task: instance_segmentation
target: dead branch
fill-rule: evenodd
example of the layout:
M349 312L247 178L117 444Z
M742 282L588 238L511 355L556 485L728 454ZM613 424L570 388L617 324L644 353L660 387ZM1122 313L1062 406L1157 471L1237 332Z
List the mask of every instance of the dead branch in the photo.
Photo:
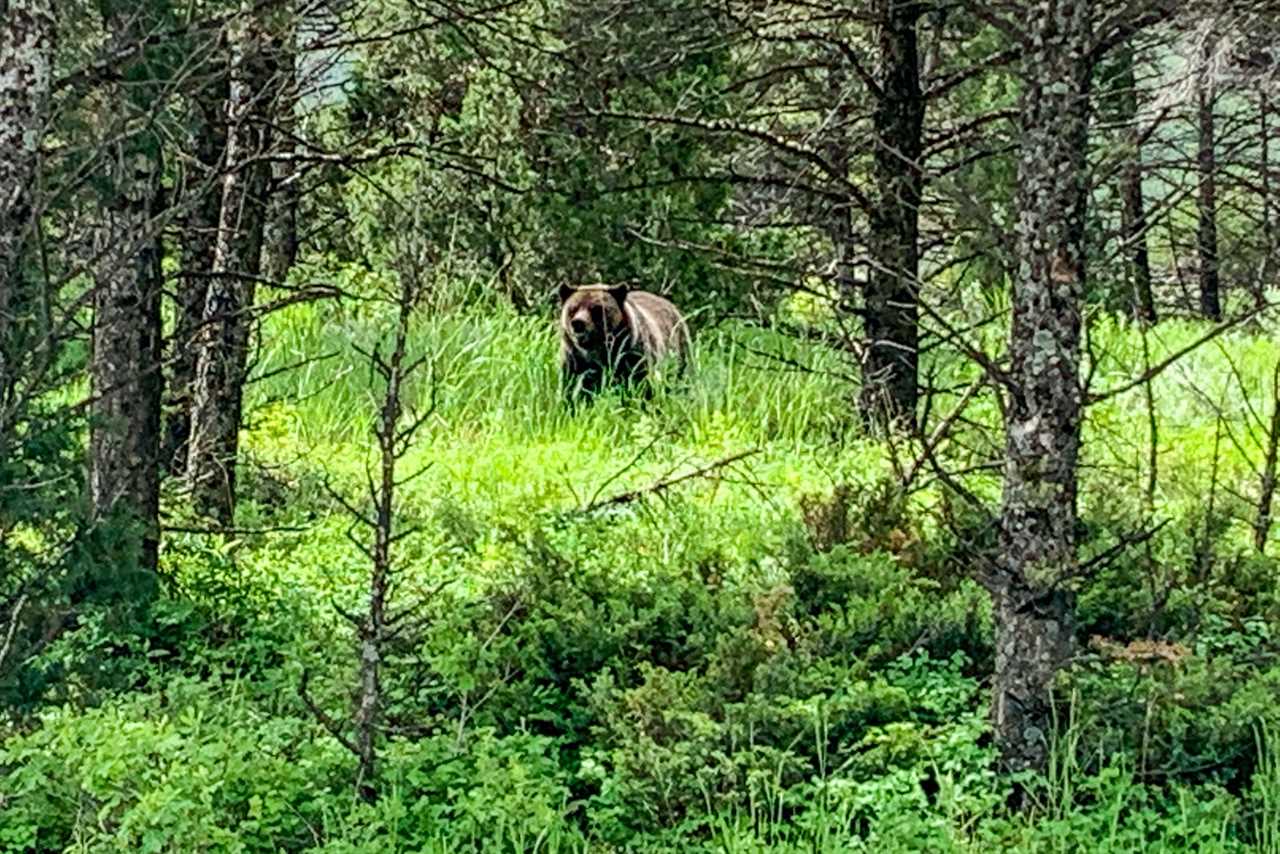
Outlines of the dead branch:
M595 501L577 512L583 514L588 514L607 507L627 504L651 495L660 493L683 482L706 476L755 454L760 453L761 448L754 448L729 455L707 465L681 475L664 477L645 487L620 493L603 500Z
M310 677L309 669L304 668L297 690L299 697L310 712L321 724L331 736L341 744L345 749L358 756L359 752L354 744L342 731L336 721L315 702L308 692Z

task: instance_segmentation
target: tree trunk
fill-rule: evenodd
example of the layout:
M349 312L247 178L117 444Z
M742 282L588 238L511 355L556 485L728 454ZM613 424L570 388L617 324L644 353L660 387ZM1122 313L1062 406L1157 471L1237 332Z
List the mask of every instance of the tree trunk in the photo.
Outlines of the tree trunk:
M836 316L840 324L840 332L852 343L857 334L853 322L847 322L852 314L847 310L856 303L858 287L855 274L855 263L858 253L858 239L853 227L852 215L857 203L849 194L840 192L839 182L836 182L838 201L833 200L824 212L823 225L832 246L834 262L834 279L837 291ZM828 91L833 103L831 122L825 133L823 143L824 155L832 170L843 179L849 178L852 147L848 125L851 107L848 76L843 57L837 51L832 51L827 77Z
M1272 506L1277 483L1276 479L1278 458L1280 454L1280 360L1273 369L1272 386L1272 410L1268 432L1256 514L1254 524L1254 544L1259 554L1264 554L1271 524Z
M221 175L227 140L226 125L222 114L229 97L227 69L220 63L210 70L212 82L194 96L190 142L193 167L184 184L186 197L180 201L187 209L182 223L181 254L182 271L176 296L175 326L170 345L171 374L162 459L170 474L180 474L185 468L191 421L192 394L197 362L197 337L203 321L209 283L214 264L223 194Z
M212 275L209 282L197 350L186 473L196 509L229 526L235 507L235 475L244 381L246 377L256 279L259 273L269 169L257 161L267 150L267 125L261 113L270 78L265 48L268 23L261 8L246 1L232 37L233 51L225 173Z
M159 444L162 383L161 364L161 299L163 287L159 225L160 183L163 171L158 137L145 130L126 135L112 125L99 186L102 222L95 235L94 307L91 371L90 497L96 519L120 513L142 525L138 562L144 570L156 570L159 539ZM146 66L141 62L124 73L129 85L113 85L109 102L126 116L154 109ZM113 41L119 45L135 44L145 32L145 20L134 10L105 3L104 19Z
M10 0L6 14L0 22L0 458L4 458L6 438L10 427L17 359L27 348L21 339L22 318L28 314L25 307L29 301L22 261L32 224L30 189L33 184L43 132L45 107L51 88L55 25L51 0Z
M296 164L285 159L272 163L269 199L264 230L261 264L262 277L266 282L279 283L285 280L296 259L298 248L297 214L300 198ZM274 151L277 156L287 158L297 150L293 138L296 125L296 108L298 96L297 51L297 20L293 17L271 49L276 85L274 102L269 106L275 115L276 139Z
M1118 50L1119 68L1116 77L1118 123L1128 129L1129 149L1122 173L1122 230L1129 276L1132 285L1131 310L1134 318L1151 324L1157 321L1146 235L1147 226L1143 193L1142 134L1138 122L1138 106L1133 47L1127 44Z
M292 165L278 163L273 166L268 211L265 225L261 266L263 280L270 283L280 283L285 281L297 258L298 246L297 216L300 199L300 193Z
M997 639L993 710L995 732L1005 768L1011 771L1044 767L1049 744L1052 681L1072 649L1071 598L1063 586L1076 570L1076 472L1082 406L1080 384L1081 308L1084 295L1084 225L1092 0L1041 1L1028 4L1025 21L1024 89L1020 105L1022 149L1019 162L1018 276L1014 284L1010 379L1012 387L1005 415L1006 449L999 555L992 581L996 607Z
M1266 306L1266 291L1269 285L1276 262L1277 243L1273 226L1270 166L1269 116L1271 100L1264 85L1259 94L1260 149L1259 180L1261 198L1263 247L1264 256L1260 268L1254 294L1255 310L1260 313Z
M1222 317L1218 263L1218 248L1216 222L1216 169L1214 108L1215 92L1208 68L1213 47L1211 41L1206 41L1202 69L1197 82L1199 138L1198 165L1199 174L1198 225L1198 240L1200 303L1201 314L1208 319L1218 320Z
M399 318L393 350L388 361L375 360L374 369L385 379L386 387L376 432L380 453L380 478L374 494L374 522L368 610L359 627L360 654L358 695L354 717L358 763L356 790L365 800L372 802L376 797L377 759L377 728L382 709L380 674L383 650L388 635L388 600L392 582L392 548L397 539L395 512L398 462L408 446L401 440L402 390L406 375L406 353L409 324L413 306L410 287L402 291Z
M876 144L874 163L875 196L870 214L869 235L871 266L865 293L865 334L867 342L860 407L865 419L875 427L900 426L914 429L918 389L918 221L922 187L920 162L925 103L920 84L917 27L921 6L913 0L877 0L879 59L878 83L881 90L874 113Z

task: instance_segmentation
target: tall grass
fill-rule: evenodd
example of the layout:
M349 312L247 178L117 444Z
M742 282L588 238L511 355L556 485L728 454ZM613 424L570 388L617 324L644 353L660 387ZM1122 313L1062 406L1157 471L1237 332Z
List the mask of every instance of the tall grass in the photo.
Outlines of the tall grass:
M571 415L562 402L559 388L557 332L549 320L501 312L472 311L416 317L410 356L427 358L429 366L412 392L420 409L434 404L437 423L460 438L500 434L519 442L586 434L614 443L628 439L629 424L642 414L661 417L665 427L695 436L728 418L755 439L824 440L842 434L853 422L851 385L840 377L849 370L833 352L799 347L779 336L741 326L712 330L698 336L689 378L663 385L651 400L625 400L617 395L605 396L593 406ZM257 374L265 378L250 388L250 406L281 402L295 408L308 439L341 442L362 436L376 408L368 370L360 354L382 344L391 324L381 312L350 313L301 304L271 317L266 324Z
M440 419L462 432L497 432L527 438L548 436L586 418L594 432L617 430L618 399L570 418L560 400L558 384L558 338L552 321L499 308L418 315L412 340L413 356L427 356L433 368L417 385L418 404L427 404L434 383ZM726 324L698 335L691 378L638 407L660 411L693 427L712 418L733 417L761 437L788 439L827 438L848 429L853 419L856 367L842 354L739 324ZM391 317L386 310L362 306L359 310L303 303L272 315L266 322L257 374L267 377L251 387L251 402L284 401L296 405L313 434L341 441L359 432L373 412L371 377L356 348L369 350L389 335ZM1152 383L1163 428L1202 428L1213 406L1232 419L1265 402L1267 381L1280 352L1274 337L1241 330L1227 334L1187 354ZM1102 317L1093 320L1087 365L1095 392L1123 385L1144 368L1142 330L1122 319ZM1208 328L1197 321L1169 320L1147 334L1150 362L1156 363L1195 342ZM1143 392L1138 387L1089 408L1096 425L1143 420ZM963 358L940 349L927 358L963 365Z
M1256 850L1262 854L1280 854L1280 745L1264 720L1255 727L1255 737L1257 749L1257 764L1252 780L1254 805L1253 827Z
M856 369L847 355L740 324L726 324L697 334L692 368L683 379L662 383L651 399L608 394L572 413L563 403L559 386L557 333L551 318L523 316L501 306L420 313L415 320L410 354L430 363L410 392L419 411L434 406L431 422L421 435L421 449L436 448L435 457L487 467L491 479L527 482L530 464L545 470L614 470L648 445L696 451L704 460L723 449L767 446L783 469L787 454L821 451L827 465L865 466L870 456L850 450L861 445L856 412ZM263 347L249 401L250 425L272 424L275 446L340 461L357 455L367 441L379 391L361 353L380 345L392 326L388 314L374 303L354 306L297 305L268 318L263 333ZM1180 516L1203 511L1206 483L1251 484L1265 441L1256 421L1272 407L1269 379L1280 349L1271 336L1238 329L1193 351L1152 381L1156 425L1157 509ZM1088 407L1082 455L1082 509L1107 508L1121 496L1135 506L1150 466L1150 429L1145 389L1135 387ZM1170 320L1147 332L1127 321L1103 316L1092 320L1086 366L1095 392L1118 388L1152 365L1196 342L1209 327L1196 321ZM962 435L940 452L969 449L954 467L971 469L969 488L996 501L999 493L1000 408L992 392L977 395L956 428ZM977 375L977 368L963 356L937 347L922 362L939 383L961 389ZM935 422L949 413L952 404L944 399L929 409ZM1245 519L1249 507L1234 508Z

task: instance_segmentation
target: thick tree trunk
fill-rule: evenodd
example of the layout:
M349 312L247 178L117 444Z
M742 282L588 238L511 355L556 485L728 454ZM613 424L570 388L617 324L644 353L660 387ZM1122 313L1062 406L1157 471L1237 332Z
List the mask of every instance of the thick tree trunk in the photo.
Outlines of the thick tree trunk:
M169 348L171 369L162 459L168 471L176 475L184 471L191 420L192 390L196 373L197 337L203 321L209 283L214 264L223 194L221 175L227 139L223 110L229 98L229 84L226 67L211 68L212 82L195 97L190 140L193 165L184 186L186 213L182 222L181 275L176 295L175 324Z
M1222 316L1218 262L1218 247L1216 223L1216 168L1214 108L1215 92L1207 68L1213 44L1206 42L1204 61L1205 69L1201 73L1197 84L1199 139L1198 164L1199 180L1198 217L1199 294L1201 314L1208 319L1220 320Z
M1147 227L1142 181L1143 177L1141 131L1138 125L1138 106L1133 49L1129 44L1119 49L1118 60L1120 67L1116 76L1118 120L1122 127L1128 128L1129 150L1122 174L1122 231L1126 249L1126 258L1132 289L1131 312L1136 319L1150 323L1156 322L1157 316L1153 292L1146 233Z
M162 168L159 139L146 131L120 136L117 128L109 128L114 139L107 149L100 186L102 223L96 233L91 374L93 388L90 445L90 497L96 518L120 513L142 525L138 563L145 569L156 570L159 538L159 441L162 386L161 359L161 303L162 287L160 230L156 220L159 209ZM145 65L126 73L132 87L114 86L112 102L127 113L155 108L149 101ZM133 44L142 36L143 21L135 10L109 5L103 12L112 40L121 45Z
M116 145L107 176L117 203L103 208L104 222L96 249L99 259L95 285L92 363L93 388L90 489L95 514L101 516L123 509L144 525L140 565L153 571L156 567L158 543L160 401L163 384L161 370L161 253L158 239L154 219L160 173L159 159L129 151L129 141Z
M993 710L995 730L1005 767L1013 771L1044 766L1049 744L1052 679L1068 657L1072 645L1071 600L1063 586L1076 570L1076 471L1082 406L1080 384L1081 307L1084 293L1083 223L1087 188L1085 154L1088 121L1089 45L1093 7L1091 0L1040 1L1028 4L1025 21L1024 89L1021 102L1022 148L1019 164L1018 276L1015 282L1010 347L1012 388L1005 415L1006 449L999 560L992 581L997 621L997 650Z
M865 334L867 342L860 407L865 419L877 428L894 424L913 429L918 395L918 218L922 191L921 154L925 101L920 87L917 23L922 7L913 0L877 0L880 93L874 115L876 140L874 181L876 187L869 227L871 266L865 293Z
M3 454L10 426L13 390L16 377L15 362L27 348L20 339L29 294L21 262L32 227L30 190L36 170L45 117L45 107L51 88L55 24L51 0L10 0L7 12L0 21L0 458Z
M235 506L235 475L243 391L247 367L256 279L259 273L269 169L257 160L267 151L267 125L262 116L264 93L268 92L270 73L265 50L267 27L254 5L246 3L234 33L226 165L216 249L197 346L197 355L186 472L196 509L229 526Z
M1052 685L1056 673L1069 658L1073 650L1072 603L1069 595L1040 583L1025 583L1021 577L1012 576L995 594L995 615L997 628L995 701L993 711L1003 765L1007 771L1041 770L1047 760L1053 722Z

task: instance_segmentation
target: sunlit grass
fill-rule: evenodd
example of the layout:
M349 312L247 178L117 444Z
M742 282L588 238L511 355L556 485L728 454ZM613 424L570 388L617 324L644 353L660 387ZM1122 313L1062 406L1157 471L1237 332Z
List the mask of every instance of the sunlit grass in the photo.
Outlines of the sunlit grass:
M491 309L415 316L410 355L427 357L408 388L415 411L432 411L405 467L430 466L429 487L413 487L422 502L444 494L502 509L561 509L585 503L602 482L626 467L618 488L737 451L758 447L751 469L763 483L785 495L884 473L887 448L861 437L856 411L855 367L846 355L744 325L724 325L698 334L693 368L684 379L661 384L650 400L607 394L591 405L571 412L560 399L557 334L551 319ZM359 352L389 341L392 318L384 311L298 305L268 318L257 374L267 377L250 389L248 448L278 462L290 454L355 483L366 462L380 387ZM1268 331L1241 327L1195 349L1151 381L1155 413L1158 506L1181 515L1203 506L1205 484L1213 481L1247 493L1265 449L1261 424L1274 406L1270 381L1280 348ZM1094 494L1111 503L1118 494L1140 501L1151 462L1147 390L1139 385L1089 406L1083 432L1082 493L1087 513ZM1210 327L1201 321L1169 320L1146 332L1128 320L1099 316L1092 320L1085 363L1093 395L1123 387L1151 366L1195 343ZM990 390L975 396L957 430L960 442L941 446L940 455L975 470L967 478L974 490L994 501L999 494L1000 408ZM939 348L924 359L953 389L930 407L931 426L949 414L961 389L978 371L955 354ZM715 495L740 501L754 501L740 484ZM909 461L914 445L894 451Z

